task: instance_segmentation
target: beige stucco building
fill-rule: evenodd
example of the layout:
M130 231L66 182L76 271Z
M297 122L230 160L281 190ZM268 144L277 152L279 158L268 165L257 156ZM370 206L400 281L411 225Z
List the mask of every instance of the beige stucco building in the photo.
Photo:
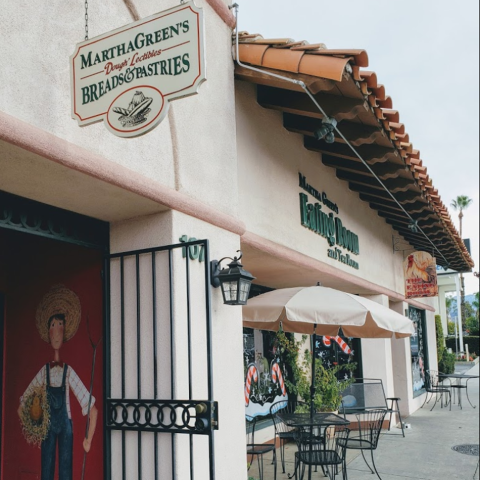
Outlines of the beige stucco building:
M83 309L78 333L61 349L64 363L73 365L88 390L90 378L100 416L91 449L87 456L86 474L89 479L246 479L243 328L241 306L224 306L220 290L209 287L210 260L233 256L241 249L243 266L255 276L258 290L317 284L365 296L400 313L414 309L427 349L423 352L425 365L436 370L434 308L432 299L405 299L403 264L406 250L433 250L438 262L466 272L473 265L419 157L375 74L360 69L369 65L365 51L338 51L287 41L271 42L248 36L241 39L240 59L249 66L237 66L232 58L233 14L221 0L196 0L204 13L206 78L197 95L173 101L162 124L144 136L127 139L112 135L101 122L80 128L71 117L69 57L83 36L84 7L55 0L46 8L6 1L0 14L3 59L0 71L0 323L2 333L2 426L0 476L25 480L40 477L41 463L39 448L26 443L16 417L19 399L40 367L51 360L51 347L40 340L35 327L36 309L52 285L62 283L77 294ZM401 413L408 415L420 407L425 394L413 375L418 352L412 356L411 340L362 339L359 360L363 376L382 379L387 395L401 397ZM89 38L177 5L174 1L115 1L89 5ZM319 201L314 192L324 195L321 211L341 220L346 238L342 244L305 220L305 209ZM85 419L72 399L72 422L77 425L73 446L73 478L80 478L83 458L82 442ZM184 416L205 401L215 422L200 434ZM328 144L313 137L328 114L347 135ZM408 229L410 214L433 242ZM373 170L367 171L348 149L347 139ZM101 341L92 373L92 336ZM299 85L282 78L304 82L326 116ZM263 438L272 437L271 427L263 429ZM383 187L400 199L397 206Z

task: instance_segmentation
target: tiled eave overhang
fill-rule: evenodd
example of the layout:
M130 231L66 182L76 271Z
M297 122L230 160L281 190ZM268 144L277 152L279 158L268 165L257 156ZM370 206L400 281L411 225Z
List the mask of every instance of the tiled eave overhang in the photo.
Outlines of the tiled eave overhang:
M286 39L269 40L243 33L240 37L239 53L240 61L262 71L254 71L236 64L235 75L237 79L257 84L257 100L261 106L283 112L283 125L287 130L304 135L304 148L320 153L323 164L336 169L337 178L348 183L349 188L359 194L360 199L366 202L414 249L433 252L439 265L461 272L471 271L474 263L458 233L449 214L422 161L419 150L414 148L399 117L399 112L393 109L392 99L386 94L384 86L378 83L376 73L360 69L368 66L368 56L364 50L327 50L323 44L311 45ZM323 116L300 85L268 75L268 73L303 81L327 115L336 119L340 131L367 163L371 169L428 237L409 228L410 220L406 214L340 136L335 131L335 141L332 145L315 138L313 133L320 127ZM434 251L431 241L439 251Z

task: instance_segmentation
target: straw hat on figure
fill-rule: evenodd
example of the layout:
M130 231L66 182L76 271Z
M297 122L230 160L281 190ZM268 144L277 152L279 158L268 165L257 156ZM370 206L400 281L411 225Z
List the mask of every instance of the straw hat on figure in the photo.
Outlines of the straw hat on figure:
M60 351L64 343L71 339L77 331L81 317L80 302L76 294L62 285L56 285L44 296L36 311L36 325L42 339L53 347L53 360L42 367L25 391L20 400L18 411L21 421L24 435L28 442L41 445L41 480L54 480L56 452L58 446L58 464L59 480L72 480L73 452L73 433L70 406L70 390L74 393L82 409L83 416L88 415L89 428L83 443L84 451L89 453L97 421L98 411L95 405L95 400L72 368L61 360Z

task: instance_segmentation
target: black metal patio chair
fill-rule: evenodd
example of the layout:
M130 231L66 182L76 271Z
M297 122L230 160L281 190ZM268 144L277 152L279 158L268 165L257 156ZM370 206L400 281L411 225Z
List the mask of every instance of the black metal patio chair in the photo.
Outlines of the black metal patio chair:
M339 412L344 414L345 419L347 414L353 414L363 412L374 409L386 409L388 414L390 414L388 431L391 430L392 419L394 414L398 417L403 437L405 437L404 427L399 406L400 397L386 397L382 379L362 378L357 378L354 383L348 386L342 393L342 401ZM396 433L388 433L391 435L400 435Z
M255 443L255 429L257 421L257 417L253 418L249 416L246 416L247 444L247 458L250 457L248 470L251 466L256 456L260 480L264 480L263 465L263 456L273 451L274 476L274 480L276 480L277 468L276 448L275 443L269 443L259 444Z
M437 371L431 370L427 370L425 374L425 385L426 395L425 400L421 407L422 409L426 402L427 404L435 394L435 400L434 404L431 409L431 412L436 405L439 395L441 400L441 407L442 409L444 404L443 399L443 395L448 395L448 402L444 405L447 406L449 402L451 411L451 384L447 386L442 384L439 380L439 376ZM429 394L431 394L429 400L428 398Z
M377 449L381 431L385 417L388 412L386 409L378 409L356 414L359 429L358 432L354 432L350 437L345 440L339 440L340 446L346 449L360 450L363 458L366 464L369 468L372 474L376 473L379 479L381 479L375 464L373 452ZM371 457L374 470L373 471L367 461L364 454L365 449L371 451Z
M320 441L316 438L312 436L308 430L298 430L294 432L295 440L297 444L298 450L295 454L295 480L298 480L298 472L300 475L300 480L304 478L306 468L310 466L315 467L315 471L319 465L322 469L324 475L334 480L339 473L341 466L342 478L347 480L346 465L346 446L350 431L346 426L327 426L324 431Z
M348 386L342 393L342 402L338 412L345 415L360 413L368 410L377 409L383 409L388 410L387 401L382 381L381 379L363 378L357 378L354 383Z
M294 413L297 407L303 405L307 405L306 403L289 399L288 401L281 401L277 402L270 407L270 413L273 419L275 432L274 442L276 446L277 437L280 441L280 452L282 468L282 472L285 473L285 443L294 440L294 433L296 428L286 425L282 419L278 414L281 413Z

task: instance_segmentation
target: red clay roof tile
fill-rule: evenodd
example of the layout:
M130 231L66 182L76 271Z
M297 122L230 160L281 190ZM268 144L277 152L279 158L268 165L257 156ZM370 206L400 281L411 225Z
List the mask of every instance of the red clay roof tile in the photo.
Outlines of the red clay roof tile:
M325 49L327 48L325 44L323 43L318 43L316 44L305 44L297 46L292 46L291 50L297 51L298 50L308 51L312 50Z
M392 99L391 97L387 95L385 98L385 100L382 100L378 102L380 107L382 108L389 109L393 108L393 104Z
M315 57L309 53L304 55L300 63L300 73L335 80L341 82L346 66L350 62L350 58L344 59L345 58L327 57Z
M390 123L390 127L398 134L405 134L405 128L404 124L396 122L391 121Z
M379 102L380 101L384 101L386 98L385 88L384 85L379 84L375 87L371 87L373 92L376 96Z
M354 65L361 67L368 67L368 55L365 50L333 49L322 49L311 53L318 55L322 55L335 56L343 58L353 57L354 61Z
M268 45L244 44L239 46L239 54L242 62L247 63L258 66L262 66L262 63L265 52L269 49Z
M391 122L399 123L399 112L395 110L387 109L382 109L384 116Z
M279 49L287 49L296 50L296 48L294 47L298 46L299 47L304 45L308 45L308 42L304 41L299 41L297 42L293 42L289 44L279 45L274 45L274 48Z
M362 71L362 75L363 79L367 84L367 85L370 89L374 89L378 88L377 76L375 72L367 71Z
M300 62L304 54L302 51L295 51L289 50L285 51L271 48L265 51L262 61L263 65L268 65L269 68L286 71L294 73L299 73L299 68Z

